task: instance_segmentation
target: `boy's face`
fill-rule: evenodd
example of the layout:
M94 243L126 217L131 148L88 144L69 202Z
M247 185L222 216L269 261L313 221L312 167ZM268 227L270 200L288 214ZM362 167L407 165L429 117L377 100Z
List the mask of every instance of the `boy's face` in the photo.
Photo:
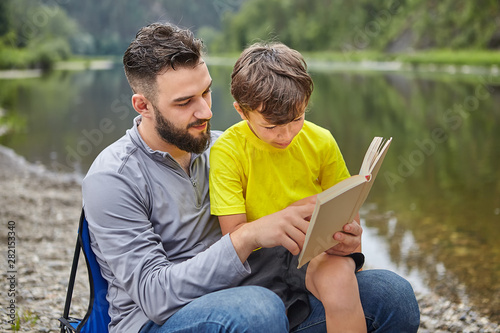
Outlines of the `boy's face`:
M305 118L305 111L300 116L289 123L282 125L274 125L265 120L260 112L260 108L249 113L247 118L241 111L238 104L235 101L234 105L236 109L241 115L242 119L246 120L254 134L263 141L276 148L284 149L290 145L293 139L301 130L303 126Z

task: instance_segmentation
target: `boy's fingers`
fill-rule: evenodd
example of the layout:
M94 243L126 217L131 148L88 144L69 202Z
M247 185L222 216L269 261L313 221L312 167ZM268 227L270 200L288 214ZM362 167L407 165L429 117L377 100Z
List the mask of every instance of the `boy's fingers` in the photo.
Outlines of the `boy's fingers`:
M288 237L292 239L297 245L299 247L299 251L301 250L305 240L305 232L301 229L297 228L293 227L295 228L290 228L287 232Z
M362 227L356 222L358 221L353 220L352 222L344 225L343 230L345 232L352 235L357 236L361 235L363 230L362 231Z
M288 238L283 242L282 246L284 247L290 252L294 255L295 255L299 254L301 249L300 249L299 245L290 238Z

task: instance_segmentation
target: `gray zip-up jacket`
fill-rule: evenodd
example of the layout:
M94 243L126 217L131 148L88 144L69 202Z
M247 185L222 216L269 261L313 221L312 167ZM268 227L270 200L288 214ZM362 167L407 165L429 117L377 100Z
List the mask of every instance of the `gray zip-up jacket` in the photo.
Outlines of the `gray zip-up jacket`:
M184 305L196 298L214 291L235 286L250 272L248 264L241 263L228 235L222 237L217 219L210 214L209 195L209 173L208 150L201 154L191 156L190 177L168 153L152 150L145 144L136 128L141 119L139 115L134 121L134 126L120 139L102 151L92 165L83 182L83 202L91 236L92 248L96 255L103 275L109 284L107 298L110 304L109 313L111 317L110 332L137 332L149 319L160 325ZM221 133L212 132L212 143Z

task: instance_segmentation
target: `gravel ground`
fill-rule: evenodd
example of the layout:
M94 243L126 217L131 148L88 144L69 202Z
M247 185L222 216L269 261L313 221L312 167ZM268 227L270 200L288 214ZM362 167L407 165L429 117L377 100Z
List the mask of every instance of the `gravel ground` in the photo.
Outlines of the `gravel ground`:
M0 332L11 331L10 316L14 308L17 314L16 321L21 332L59 332L57 319L62 314L81 205L80 179L76 176L56 174L46 171L43 167L30 164L7 148L0 146L0 217L2 254L0 258L2 271L6 276L2 281L3 285L0 289ZM419 332L425 333L456 332L500 332L500 326L479 315L474 309L464 304L456 304L434 294L417 294L421 312L421 326ZM88 296L85 266L81 262L73 299L72 314L76 316L83 315L88 303ZM9 250L15 250L15 262L8 261L9 257Z

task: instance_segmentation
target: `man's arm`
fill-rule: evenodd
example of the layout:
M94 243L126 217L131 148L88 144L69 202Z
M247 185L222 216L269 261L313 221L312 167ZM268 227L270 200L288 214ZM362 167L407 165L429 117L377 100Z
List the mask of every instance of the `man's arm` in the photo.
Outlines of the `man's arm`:
M237 285L240 280L249 273L249 266L241 264L239 255L235 250L229 237L224 237L205 250L190 258L180 261L172 262L170 258L176 255L180 257L182 253L167 253L162 242L164 241L156 231L155 227L162 228L162 225L154 225L149 219L148 205L144 193L127 177L116 174L94 174L84 180L83 191L85 211L89 224L89 228L97 244L98 250L97 256L104 276L115 293L120 293L111 301L121 304L113 304L125 311L135 304L154 322L161 323L183 306L196 298L211 292ZM199 246L205 246L202 239ZM121 288L127 293L122 294ZM193 226L198 222L192 221Z

